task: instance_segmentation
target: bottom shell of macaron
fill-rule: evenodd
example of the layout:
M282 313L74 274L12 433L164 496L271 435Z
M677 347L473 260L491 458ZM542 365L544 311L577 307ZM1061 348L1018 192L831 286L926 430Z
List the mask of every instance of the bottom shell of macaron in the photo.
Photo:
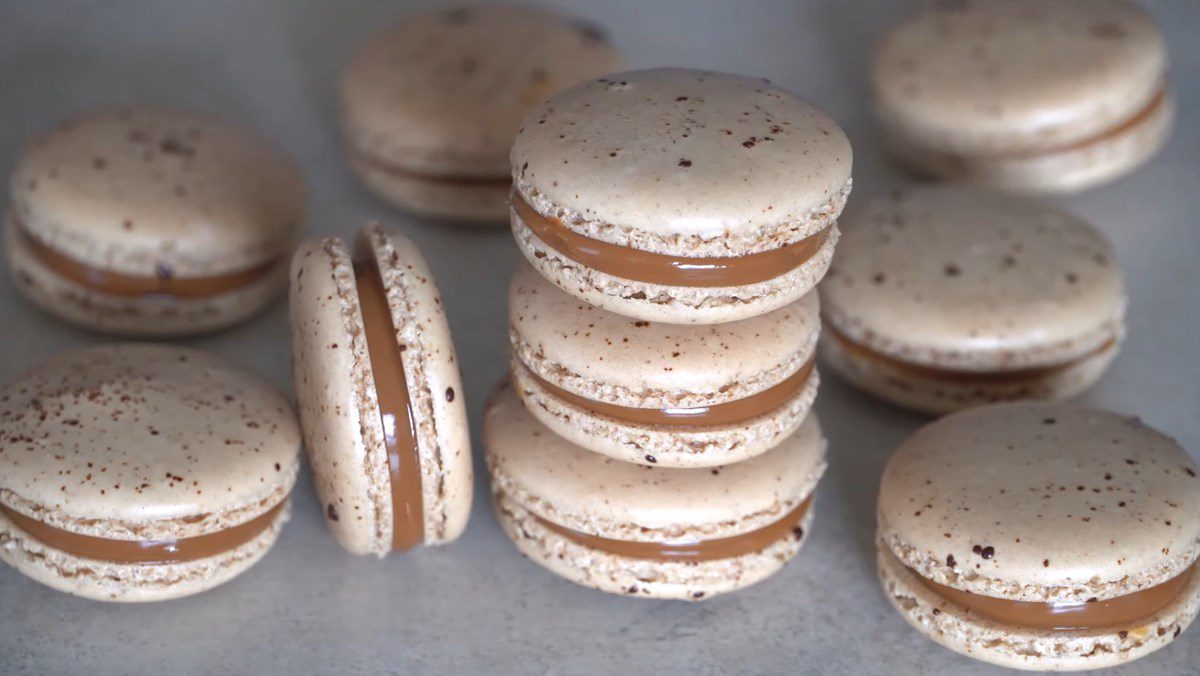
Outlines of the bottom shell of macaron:
M423 176L391 169L357 155L352 155L350 163L360 179L373 194L392 205L432 218L466 222L506 224L510 184L507 175L493 180L457 180L449 177Z
M918 577L891 554L884 545L880 545L877 558L877 569L882 587L890 602L906 621L919 632L946 648L975 659L1011 668L1046 671L1070 671L1102 668L1125 663L1145 656L1165 646L1181 634L1195 618L1200 607L1200 576L1193 576L1176 599L1152 614L1128 626L1116 626L1085 629L1045 629L1024 627L992 621L945 599L921 582Z
M92 600L116 602L148 602L176 599L207 591L233 579L262 559L275 543L281 530L290 517L290 502L283 505L269 525L255 537L235 548L214 556L176 563L135 564L110 562L80 557L48 546L31 537L0 513L0 559L28 577L53 589Z
M493 497L496 514L503 528L523 555L554 573L580 585L611 593L647 598L698 601L753 585L780 571L801 549L810 530L814 510L808 508L799 522L787 535L761 550L735 557L697 561L681 561L623 556L581 544L549 528L542 520L501 493L495 493Z

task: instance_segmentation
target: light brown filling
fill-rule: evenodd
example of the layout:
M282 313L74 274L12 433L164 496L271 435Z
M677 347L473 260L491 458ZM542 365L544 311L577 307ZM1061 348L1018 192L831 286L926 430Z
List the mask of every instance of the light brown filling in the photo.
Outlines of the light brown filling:
M760 529L732 537L681 543L638 542L612 539L591 535L553 523L535 515L540 524L551 531L585 547L624 557L662 561L681 561L696 562L732 558L761 551L786 537L802 538L803 534L800 524L811 503L811 496L780 519Z
M1130 118L1118 125L1089 137L1060 146L1019 152L1005 153L1000 157L1035 157L1068 152L1107 141L1126 133L1146 121L1160 110L1167 100L1167 89L1163 85L1145 106Z
M1151 616L1179 597L1197 567L1193 565L1179 575L1161 584L1133 593L1112 598L1081 603L1061 604L1038 602L1014 601L981 595L949 587L929 580L910 568L921 584L937 595L979 616L1004 624L1039 629L1071 630L1134 626L1142 619Z
M768 281L796 269L817 254L829 236L830 227L792 244L773 250L737 257L683 257L653 253L600 241L577 233L566 227L560 219L540 215L515 192L512 196L512 204L522 222L545 244L564 256L594 270L632 281L671 286L696 287L720 287L748 285Z
M826 333L850 354L879 363L888 368L917 379L952 383L987 384L1014 384L1050 376L1057 372L1064 371L1112 348L1116 344L1116 339L1110 339L1091 351L1081 356L1059 364L1010 370L988 371L971 371L929 366L906 361L877 352L843 334L827 320L822 323Z
M397 177L437 183L449 186L472 187L484 187L507 188L511 183L511 176L506 174L501 176L483 176L451 175L424 173L406 168L380 159L370 154L359 151L353 151L354 157L377 170Z
M392 549L406 550L424 542L424 518L422 485L414 418L397 335L392 320L381 275L374 257L365 242L361 242L354 263L357 291L388 460L393 521Z
M244 288L264 277L278 262L272 261L247 270L229 274L206 277L178 278L168 273L152 276L140 276L106 271L83 263L56 251L34 238L21 224L17 223L15 227L22 242L43 265L62 277L78 285L103 294L120 297L167 296L182 299L201 299L220 295Z
M252 541L272 525L283 506L282 502L263 514L245 523L213 533L176 540L117 540L78 534L55 527L19 513L0 503L0 512L23 532L44 545L77 557L120 564L160 565L186 562L210 557L232 551Z
M814 359L810 359L797 372L771 388L747 397L729 402L707 406L656 409L627 407L589 399L553 385L526 368L526 372L542 387L564 401L594 413L624 422L647 425L678 427L702 427L724 425L746 421L774 411L793 399L804 387L814 367Z

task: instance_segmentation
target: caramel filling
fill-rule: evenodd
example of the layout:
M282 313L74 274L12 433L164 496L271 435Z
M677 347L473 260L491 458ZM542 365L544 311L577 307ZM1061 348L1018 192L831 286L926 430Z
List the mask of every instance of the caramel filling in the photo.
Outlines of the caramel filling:
M558 398L596 414L624 422L646 425L677 427L703 427L725 425L746 421L774 411L793 399L805 386L814 367L814 359L810 359L796 373L768 389L744 398L720 404L705 406L656 409L627 407L589 399L555 386L526 368L526 372L542 387Z
M506 188L511 184L511 175L489 176L449 175L424 173L406 168L380 159L370 154L355 150L353 154L355 158L379 171L401 178L432 182L449 186L468 187L483 187Z
M0 513L27 535L44 545L77 557L120 564L156 565L181 563L211 557L231 551L250 542L271 527L283 506L282 502L263 514L245 523L216 532L189 538L160 540L117 540L79 534L54 527L19 513L0 503Z
M424 519L422 487L414 418L397 335L392 320L380 271L371 252L361 249L353 264L357 291L371 369L373 376L388 463L393 520L392 549L406 550L424 542Z
M677 561L700 562L737 557L758 552L786 537L802 538L803 534L800 524L811 503L811 496L780 519L762 528L740 535L719 539L672 543L625 541L594 536L558 525L535 515L540 524L555 533L585 547L624 557L662 561Z
M19 222L16 226L18 236L39 262L62 277L78 285L103 294L120 297L165 296L181 299L202 299L229 293L246 287L262 278L276 265L277 261L272 261L250 269L234 273L207 277L176 278L168 270L154 276L139 276L107 271L85 264L56 251L35 239Z
M906 361L877 352L857 342L842 333L827 320L823 324L826 333L849 353L861 358L870 360L915 379L968 384L1018 384L1026 381L1047 377L1070 368L1113 348L1117 339L1109 339L1096 348L1080 356L1060 364L999 371L971 371L929 366Z
M1134 625L1164 608L1181 594L1195 572L1194 565L1179 575L1161 584L1137 592L1108 599L1066 604L1037 602L1015 601L980 595L942 585L920 576L915 570L909 569L926 588L948 601L984 618L1005 624L1038 629L1069 630L1108 628Z
M523 223L544 243L566 257L592 269L628 280L661 285L691 287L718 287L741 286L768 281L792 271L816 255L828 238L830 228L789 245L773 250L737 257L683 257L653 253L600 241L574 232L566 227L560 219L540 215L514 191L511 203Z
M1052 154L1069 152L1113 139L1130 131L1139 125L1145 122L1158 112L1165 104L1167 97L1167 89L1163 85L1144 107L1127 120L1112 128L1098 133L1092 136L1060 146L1043 149L1012 153L1001 155L1005 157L1035 157Z

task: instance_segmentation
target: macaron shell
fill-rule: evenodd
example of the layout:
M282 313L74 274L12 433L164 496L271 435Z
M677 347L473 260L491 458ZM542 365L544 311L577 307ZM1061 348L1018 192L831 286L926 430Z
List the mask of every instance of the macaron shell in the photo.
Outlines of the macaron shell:
M125 297L104 294L60 276L40 261L18 234L11 215L7 215L3 226L8 266L18 290L32 302L60 319L81 327L113 335L148 337L166 337L190 335L227 328L258 313L281 292L286 283L288 262L285 258L249 285L231 292L203 299L185 299L157 296Z
M601 309L633 319L674 324L714 324L742 320L776 310L800 299L814 288L829 267L838 238L838 229L834 224L826 241L809 260L785 274L761 283L730 287L682 287L632 281L585 267L546 245L524 224L514 210L510 210L512 228L519 247L528 262L545 277L565 292Z
M525 114L535 105L559 89L619 68L623 60L593 24L544 10L500 5L450 9L418 14L375 36L354 58L344 71L341 87L343 126L352 149L403 167L432 174L506 177L509 173L508 150Z
M1126 416L1057 404L1021 403L989 406L956 413L924 427L902 444L884 470L878 505L880 538L898 559L928 579L960 589L1013 600L1075 602L1119 596L1160 584L1186 570L1200 555L1200 481L1195 464L1173 440Z
M1163 40L1152 20L1136 4L1120 0L1071 0L1049 3L1032 0L967 0L962 2L930 3L901 22L886 35L876 50L871 81L877 109L884 127L922 147L973 154L990 154L1054 149L1110 131L1138 113L1162 87L1167 58Z
M843 131L825 113L765 80L699 70L662 68L619 73L594 80L551 98L529 114L511 151L515 189L539 214L560 217L570 229L596 239L654 252L687 256L734 256L772 249L817 233L837 217L850 180L851 150Z
M145 106L132 106L85 113L61 124L35 139L19 159L11 182L13 212L21 224L40 242L86 265L130 275L155 276L168 269L175 277L205 277L246 270L287 256L303 225L306 188L301 174L291 160L255 135L211 117L185 111Z
M1193 576L1178 598L1151 616L1140 620L1137 626L1087 630L1034 630L997 623L979 617L935 594L889 552L881 542L876 565L883 589L894 608L917 631L943 646L970 657L1009 668L1044 671L1069 671L1096 669L1128 663L1164 647L1187 629L1200 610L1200 576Z
M47 546L27 537L0 512L0 559L27 577L59 591L94 600L116 602L147 602L177 599L212 589L240 575L260 560L274 544L283 526L290 518L290 500L268 528L251 541L220 555L183 563L152 565L125 565L77 557Z
M841 223L843 235L821 295L824 318L835 330L878 353L918 364L971 371L1006 370L1058 364L1087 354L1122 337L1126 297L1123 277L1108 241L1094 228L1075 216L1041 203L957 186L913 187L846 213Z
M430 218L458 221L503 223L508 212L508 201L511 188L507 180L494 182L466 183L425 178L385 170L377 164L351 155L350 164L363 182L375 195L390 204Z

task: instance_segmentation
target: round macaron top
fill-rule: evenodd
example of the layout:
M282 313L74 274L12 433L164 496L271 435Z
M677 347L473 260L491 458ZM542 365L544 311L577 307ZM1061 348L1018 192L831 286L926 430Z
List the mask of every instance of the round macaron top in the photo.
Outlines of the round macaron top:
M509 175L508 150L525 114L535 105L560 89L621 67L622 60L601 29L588 22L539 9L502 5L483 5L418 14L378 34L354 57L343 74L341 95L345 129L352 149L383 162L420 173L505 179Z
M779 520L810 496L825 468L825 444L816 416L810 415L797 432L767 453L738 463L716 468L688 469L663 469L626 463L581 448L552 433L530 414L510 386L505 385L494 394L485 414L484 435L495 490L500 490L538 516L556 524L597 536L634 541L661 541L722 538L753 531Z
M34 139L18 162L11 182L13 210L21 225L35 240L79 262L102 270L138 276L209 277L245 270L283 259L302 230L307 192L301 173L290 159L261 138L215 118L182 110L145 106L132 106L99 110L69 119Z
M793 304L753 318L716 325L677 325L647 322L624 317L595 307L566 294L529 266L520 266L512 281L509 294L511 340L525 365L546 381L579 395L638 407L688 406L736 400L770 388L798 371L813 357L819 328L818 298L813 292Z
M278 505L292 489L299 463L300 431L288 399L272 385L205 352L153 344L119 344L64 353L17 378L0 391L0 504L59 529L110 539L150 539L192 537L243 523Z
M905 189L846 213L839 225L843 233L826 282L820 287L825 320L833 329L881 354L925 365L975 371L1043 366L1080 356L1121 338L1126 299L1123 278L1110 245L1096 229L1078 218L1040 203L961 187L947 186Z
M852 158L849 142L837 123L820 110L764 79L680 68L664 68L607 75L559 94L532 111L519 132L511 154L514 180L522 198L544 216L560 217L571 228L590 226L585 234L623 245L630 230L654 236L669 244L690 239L713 240L732 234L750 238L759 249L775 248L820 231L838 214L848 190ZM745 254L731 243L725 256Z
M872 76L873 89L883 118L932 148L987 153L1035 151L1071 145L1117 128L1153 102L1163 87L1166 56L1163 40L1152 20L1132 2L1113 0L945 0L929 3L893 28L877 48Z
M884 471L878 504L881 538L900 560L934 582L991 596L1030 601L1080 601L1124 595L1161 583L1185 570L1200 554L1200 484L1195 463L1172 439L1127 416L1058 404L1016 403L970 409L930 423L904 442L890 459Z

